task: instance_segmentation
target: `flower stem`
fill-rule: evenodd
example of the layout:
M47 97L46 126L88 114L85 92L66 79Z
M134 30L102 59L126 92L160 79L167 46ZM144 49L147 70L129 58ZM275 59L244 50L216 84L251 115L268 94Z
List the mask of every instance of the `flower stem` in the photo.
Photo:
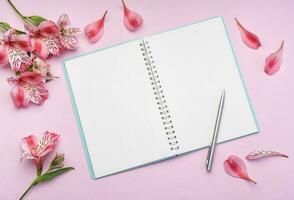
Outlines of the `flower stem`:
M7 0L8 2L17 14L23 19L25 19L25 18L14 5L11 1L12 0Z
M19 200L22 200L27 193L31 190L34 185L32 183L23 194L20 198Z

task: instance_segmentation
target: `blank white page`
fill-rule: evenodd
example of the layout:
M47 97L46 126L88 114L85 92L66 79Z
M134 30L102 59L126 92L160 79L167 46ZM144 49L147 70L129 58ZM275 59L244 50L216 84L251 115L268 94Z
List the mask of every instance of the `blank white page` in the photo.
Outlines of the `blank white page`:
M136 40L128 43L66 61L65 65L79 117L95 178L101 177L149 163L165 158L170 157L171 153L151 87L143 56L139 46L140 40Z
M224 108L218 140L220 142L244 136L259 131L248 99L238 69L222 19L218 17L209 20L145 38L149 43L165 95L173 121L180 148L179 154L207 146L211 140L219 101L221 95L222 89L226 89L226 95Z

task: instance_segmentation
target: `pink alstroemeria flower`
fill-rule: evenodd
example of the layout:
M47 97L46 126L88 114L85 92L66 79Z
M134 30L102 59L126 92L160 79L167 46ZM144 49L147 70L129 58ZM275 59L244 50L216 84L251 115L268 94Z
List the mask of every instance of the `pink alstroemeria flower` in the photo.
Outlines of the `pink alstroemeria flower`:
M66 27L70 24L70 21L68 15L64 13L64 14L61 15L57 23L58 28L59 26L60 33L59 38L61 43L65 49L70 50L74 50L78 48L79 43L77 39L74 35L79 32L80 32L80 29L75 27L69 27L71 28Z
M25 71L32 63L32 61L30 57L27 52L31 52L33 49L31 45L29 37L27 35L23 34L16 35L16 30L14 29L8 29L3 35L3 39L0 39L0 65L5 65L10 64L13 71Z
M18 107L22 107L26 106L31 102L37 104L41 104L47 99L49 95L48 91L45 86L45 77L40 74L41 73L33 72L25 72L20 75L21 76L16 76L8 78L8 83L14 87L11 93L13 99L16 106Z
M62 51L62 46L59 40L59 28L54 22L47 20L42 22L37 26L36 26L30 23L29 22L25 23L25 28L28 34L31 38L31 42L34 49L35 54L39 56L39 57L43 59L47 58L50 54L58 56Z
M35 135L31 135L23 138L21 143L21 147L23 151L21 158L21 161L25 159L31 159L35 161L37 168L37 172L41 174L44 158L47 154L55 150L56 145L59 137L61 136L56 133L46 131L40 141L38 143L37 138Z

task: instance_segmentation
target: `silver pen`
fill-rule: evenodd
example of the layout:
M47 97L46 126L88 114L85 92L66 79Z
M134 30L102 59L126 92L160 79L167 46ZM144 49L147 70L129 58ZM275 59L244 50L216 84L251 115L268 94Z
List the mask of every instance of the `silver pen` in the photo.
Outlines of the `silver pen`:
M221 121L224 104L225 98L225 90L223 90L220 100L218 108L218 110L215 124L214 129L212 140L210 145L209 146L207 158L206 163L208 173L210 171L211 171L212 164L215 150L217 139L219 131L219 129Z

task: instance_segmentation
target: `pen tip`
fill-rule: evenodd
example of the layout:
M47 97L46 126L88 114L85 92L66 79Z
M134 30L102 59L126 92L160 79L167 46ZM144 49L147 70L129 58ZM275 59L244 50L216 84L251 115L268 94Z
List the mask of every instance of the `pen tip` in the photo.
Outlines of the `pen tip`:
M222 95L224 96L226 92L225 88L224 90L223 88Z

